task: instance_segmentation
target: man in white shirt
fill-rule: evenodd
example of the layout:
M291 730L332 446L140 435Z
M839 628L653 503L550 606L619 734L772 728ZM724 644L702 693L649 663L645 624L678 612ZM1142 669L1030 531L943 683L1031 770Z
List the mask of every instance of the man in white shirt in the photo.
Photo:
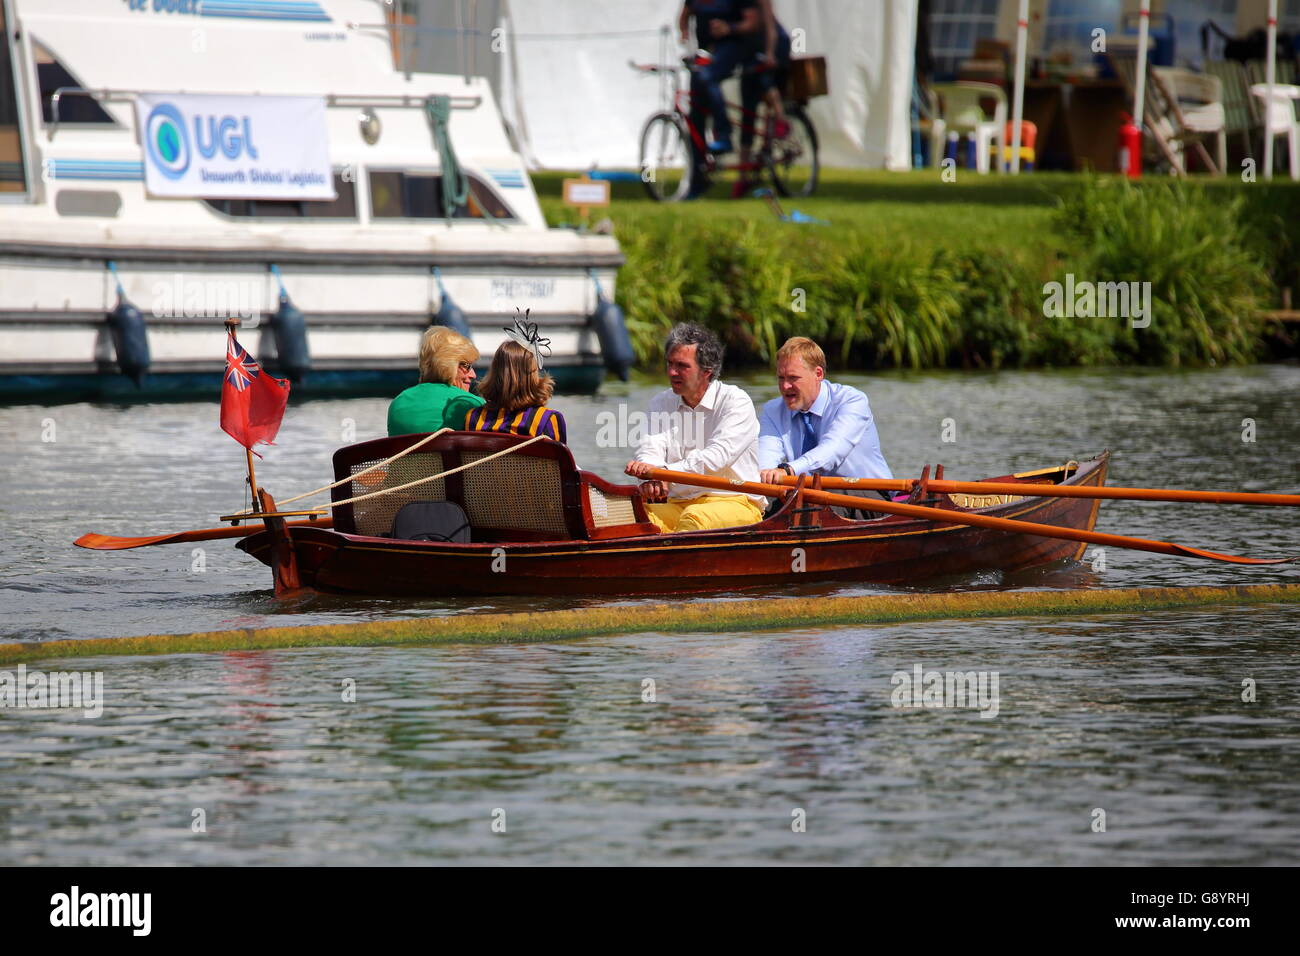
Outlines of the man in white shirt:
M627 474L644 479L653 467L747 481L758 480L757 443L759 428L752 400L742 389L718 381L723 355L722 345L714 334L695 324L683 323L671 329L665 347L667 372L671 388L655 396L649 404L649 426L634 459L625 468ZM762 519L763 497L725 493L682 484L644 481L641 487L651 519L664 532L727 528L756 523Z
M825 358L822 349L809 338L793 337L777 353L777 378L781 397L768 401L762 409L758 455L762 481L778 483L782 475L818 474L824 476L872 478L892 478L892 474L884 458L867 396L856 388L825 381ZM862 497L874 497L869 491Z

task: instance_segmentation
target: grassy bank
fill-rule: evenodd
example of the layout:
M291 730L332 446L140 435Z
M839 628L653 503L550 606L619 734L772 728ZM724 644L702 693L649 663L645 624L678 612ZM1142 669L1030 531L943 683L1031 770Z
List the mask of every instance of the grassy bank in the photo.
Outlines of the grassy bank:
M459 643L523 643L631 633L756 631L829 626L857 626L931 620L1149 612L1175 608L1300 603L1300 585L1254 585L1250 586L937 593L803 599L759 598L740 601L581 608L540 612L480 613L386 621L108 638L0 644L0 666L39 661L93 657L325 647L429 646Z
M786 335L805 334L820 340L839 367L974 367L1129 364L1202 365L1255 361L1295 349L1284 327L1259 321L1258 311L1278 307L1281 288L1297 286L1296 252L1300 250L1300 190L1288 182L1246 184L1233 180L1192 183L1150 178L1134 186L1114 178L1053 174L978 177L959 172L959 182L943 183L935 172L892 173L828 170L816 196L782 203L828 223L824 225L782 223L761 199L728 200L729 183L714 186L714 197L681 204L654 204L636 183L615 183L609 215L628 261L620 275L618 295L642 361L657 361L664 330L684 318L705 322L724 336L732 364L765 364ZM1151 325L1134 329L1124 318L1053 318L1044 314L1044 285L1069 275L1095 282L1151 282ZM554 224L575 220L559 199L563 173L534 175L546 216Z

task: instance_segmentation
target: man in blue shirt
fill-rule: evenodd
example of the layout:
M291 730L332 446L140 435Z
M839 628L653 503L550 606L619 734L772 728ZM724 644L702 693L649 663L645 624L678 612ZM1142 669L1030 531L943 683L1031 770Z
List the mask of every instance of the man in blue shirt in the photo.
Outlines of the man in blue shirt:
M777 354L777 377L781 397L765 403L760 416L758 459L761 482L777 483L782 475L819 474L823 476L874 478L893 478L884 458L867 397L860 389L825 381L825 358L822 349L809 338L795 337L786 341Z

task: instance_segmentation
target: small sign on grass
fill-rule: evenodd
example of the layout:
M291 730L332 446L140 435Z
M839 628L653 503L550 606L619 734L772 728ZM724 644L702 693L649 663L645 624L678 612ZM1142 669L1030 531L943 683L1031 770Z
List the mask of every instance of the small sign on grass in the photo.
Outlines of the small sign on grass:
M610 186L608 181L595 181L585 178L565 179L563 183L563 201L565 205L578 208L583 226L587 225L590 206L608 206L610 202Z

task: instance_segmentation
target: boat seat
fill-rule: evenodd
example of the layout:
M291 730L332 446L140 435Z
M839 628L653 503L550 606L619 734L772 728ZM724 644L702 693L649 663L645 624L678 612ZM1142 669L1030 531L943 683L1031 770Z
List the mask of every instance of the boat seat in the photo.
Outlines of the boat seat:
M591 473L578 470L567 446L547 439L449 476L407 489L334 509L335 529L342 532L375 537L392 535L397 512L410 502L451 501L465 510L473 542L594 539L655 533L636 485L614 485ZM519 436L480 432L454 432L445 434L391 464L342 484L331 491L334 502L400 485L480 460L527 441ZM425 433L379 439L341 448L334 455L335 480L342 481L379 463L421 440Z
M391 535L394 539L440 541L458 543L468 543L470 539L469 521L463 509L453 502L442 500L411 502L403 506L396 514Z

